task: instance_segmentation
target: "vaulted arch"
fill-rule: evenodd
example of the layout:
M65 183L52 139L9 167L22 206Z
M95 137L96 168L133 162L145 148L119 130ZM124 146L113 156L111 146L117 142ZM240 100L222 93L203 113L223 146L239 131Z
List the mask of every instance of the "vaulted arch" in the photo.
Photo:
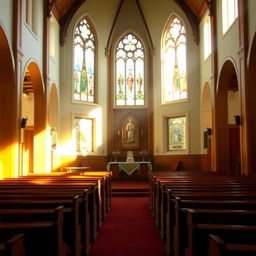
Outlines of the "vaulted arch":
M234 116L236 115L240 117L240 106L237 74L235 66L231 60L226 60L222 67L220 74L216 97L215 133L216 147L215 151L216 153L216 171L240 173L240 130L239 123L236 123Z
M255 116L256 102L255 100L256 96L256 74L255 70L256 64L256 32L251 46L249 58L248 75L248 82L246 86L247 112L247 123L248 153L247 152L248 160L248 174L255 174L256 172L256 160L255 155L256 135L255 131L256 123L256 114Z
M25 70L24 77L23 87L22 108L22 118L28 118L27 125L24 130L24 136L23 155L22 174L26 174L28 172L45 172L47 163L46 156L46 125L47 121L46 108L46 99L45 90L42 78L40 69L38 65L35 61L31 60L27 65ZM27 97L30 97L29 104L27 98ZM30 85L28 85L27 81L30 81ZM23 94L29 94L26 96Z
M0 177L11 177L17 175L17 157L15 161L15 151L18 150L17 133L18 127L16 126L17 122L16 103L16 92L17 90L15 82L15 71L13 59L12 51L10 46L5 32L3 28L0 23L0 68L0 75L1 79L0 88L0 100L1 104L0 111Z

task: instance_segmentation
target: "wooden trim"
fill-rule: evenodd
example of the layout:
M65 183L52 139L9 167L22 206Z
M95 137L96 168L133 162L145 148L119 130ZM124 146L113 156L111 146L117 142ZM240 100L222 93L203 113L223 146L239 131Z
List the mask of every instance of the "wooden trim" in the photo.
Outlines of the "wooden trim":
M242 0L238 0L238 11L239 33L239 70L240 74L239 78L240 78L239 84L241 113L241 123L240 138L241 160L241 168L242 174L250 175L251 173L255 168L249 164L250 156L249 141L253 138L249 138L249 130L250 128L248 124L248 120L249 114L248 107L248 92L246 87L248 82L247 73L247 67L248 45L249 45L248 38L248 5L247 1Z
M109 56L110 51L111 47L111 44L113 40L114 27L116 26L116 22L119 15L119 13L123 4L124 0L121 0L117 11L112 25L108 39L107 45L105 51L105 55L108 56Z
M208 159L207 154L198 154L193 155L157 155L153 156L153 170L155 171L159 171L172 170L173 166L177 166L177 163L180 162L178 169L183 170L192 170L207 171L208 169Z
M73 3L65 15L61 18L60 23L60 45L63 46L65 41L65 38L68 26L72 18L81 5L85 3L87 1L85 0L77 0L73 2Z
M200 35L199 34L199 20L196 15L195 15L191 9L187 4L185 1L175 0L174 0L177 5L182 9L184 13L187 17L191 25L193 32L195 40L196 43L199 44Z
M107 165L108 161L108 157L106 156L78 156L74 157L70 156L61 156L60 159L61 165L59 168L67 166L76 166L74 167L81 166L86 166L90 167L91 170L106 170Z

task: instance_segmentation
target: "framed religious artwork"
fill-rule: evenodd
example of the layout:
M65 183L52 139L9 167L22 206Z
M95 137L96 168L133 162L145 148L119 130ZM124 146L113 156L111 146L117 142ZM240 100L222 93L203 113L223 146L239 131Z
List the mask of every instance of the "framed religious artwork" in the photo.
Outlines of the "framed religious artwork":
M134 150L139 149L139 136L140 132L139 131L139 127L137 121L135 117L131 115L127 115L124 120L122 126L122 149L125 150Z
M167 118L167 126L168 144L168 151L183 151L187 150L187 117L185 116L174 116L176 117L171 117Z

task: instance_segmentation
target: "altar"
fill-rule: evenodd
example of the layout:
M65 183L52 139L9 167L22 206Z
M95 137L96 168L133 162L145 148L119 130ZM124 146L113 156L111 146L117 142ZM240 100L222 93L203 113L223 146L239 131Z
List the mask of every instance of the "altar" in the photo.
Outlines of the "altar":
M137 180L147 180L147 177L148 171L152 171L152 165L150 161L140 161L138 162L109 162L107 165L107 170L112 172L112 179L116 180L125 179L133 179L133 178Z

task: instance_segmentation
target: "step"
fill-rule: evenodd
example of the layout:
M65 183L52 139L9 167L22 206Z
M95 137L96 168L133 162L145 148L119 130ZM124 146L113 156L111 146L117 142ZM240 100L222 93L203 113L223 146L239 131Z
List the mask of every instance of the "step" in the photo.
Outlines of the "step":
M148 193L147 191L143 192L145 191L142 192L132 191L124 191L120 192L112 192L112 197L148 197Z

